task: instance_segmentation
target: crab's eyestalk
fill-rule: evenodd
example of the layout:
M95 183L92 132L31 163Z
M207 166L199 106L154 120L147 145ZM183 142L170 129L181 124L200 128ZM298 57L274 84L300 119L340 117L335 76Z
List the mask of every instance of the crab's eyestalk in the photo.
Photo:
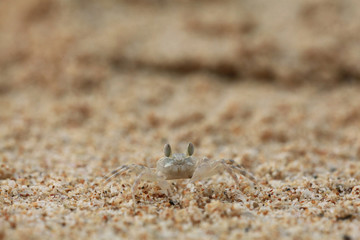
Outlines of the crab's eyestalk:
M187 152L188 156L192 156L194 152L194 145L191 143L188 144Z
M170 157L172 153L170 144L165 144L164 149L164 154L166 157Z

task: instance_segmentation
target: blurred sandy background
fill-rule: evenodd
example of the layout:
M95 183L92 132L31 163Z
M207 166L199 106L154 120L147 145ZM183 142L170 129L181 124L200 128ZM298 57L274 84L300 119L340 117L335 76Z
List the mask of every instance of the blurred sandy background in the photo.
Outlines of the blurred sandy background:
M360 239L360 205L360 2L353 0L278 1L268 0L202 0L198 1L138 0L25 0L1 0L0 5L0 239L110 239L241 239ZM137 193L138 209L133 211L130 188L134 177L123 177L104 187L98 183L104 175L121 164L136 163L153 167L162 155L163 145L169 142L176 151L184 151L188 142L194 142L196 157L231 158L245 167L261 181L255 190L244 179L241 189L237 189L229 176L223 174L190 186L186 180L173 182L180 203L174 205L154 183L141 183Z

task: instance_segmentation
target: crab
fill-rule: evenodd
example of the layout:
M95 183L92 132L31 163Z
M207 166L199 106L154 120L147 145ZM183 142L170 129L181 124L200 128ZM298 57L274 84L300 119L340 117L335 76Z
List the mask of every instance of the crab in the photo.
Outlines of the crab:
M189 179L191 183L210 177L216 174L220 174L226 171L231 177L239 189L240 185L236 173L238 173L246 177L255 183L257 182L256 178L242 167L239 165L234 164L234 160L226 161L225 159L217 160L211 160L206 157L198 161L193 155L194 153L194 145L189 142L186 153L172 153L170 144L165 144L164 149L164 154L165 156L158 160L156 168L151 168L141 165L133 164L127 165L123 165L114 170L104 178L105 185L117 176L126 172L134 172L137 176L131 188L134 207L136 203L135 198L136 190L141 180L156 182L168 197L171 197L173 194L170 183L166 180Z

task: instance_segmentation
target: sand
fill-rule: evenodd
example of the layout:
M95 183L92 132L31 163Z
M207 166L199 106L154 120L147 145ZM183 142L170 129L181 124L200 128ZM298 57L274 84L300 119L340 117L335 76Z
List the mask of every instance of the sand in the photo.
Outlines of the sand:
M0 1L0 239L297 239L360 239L360 74L359 61L360 19L359 3L355 1L214 1L103 1L19 1ZM172 197L166 196L155 182L141 182L136 192L136 209L133 202L131 189L135 174L123 174L106 185L102 183L104 176L120 165L137 164L153 167L162 156L164 143L170 143L175 152L185 152L189 141L195 145L195 158L231 159L245 168L259 180L255 185L239 174L240 187L225 173L191 184L186 180L170 180L175 193Z

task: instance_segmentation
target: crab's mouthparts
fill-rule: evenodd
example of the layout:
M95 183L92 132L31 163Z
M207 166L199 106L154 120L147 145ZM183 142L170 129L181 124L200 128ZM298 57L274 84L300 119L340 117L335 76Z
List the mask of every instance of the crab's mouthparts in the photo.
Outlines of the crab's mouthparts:
M173 163L176 165L183 165L184 163L184 161L182 160L177 160Z

